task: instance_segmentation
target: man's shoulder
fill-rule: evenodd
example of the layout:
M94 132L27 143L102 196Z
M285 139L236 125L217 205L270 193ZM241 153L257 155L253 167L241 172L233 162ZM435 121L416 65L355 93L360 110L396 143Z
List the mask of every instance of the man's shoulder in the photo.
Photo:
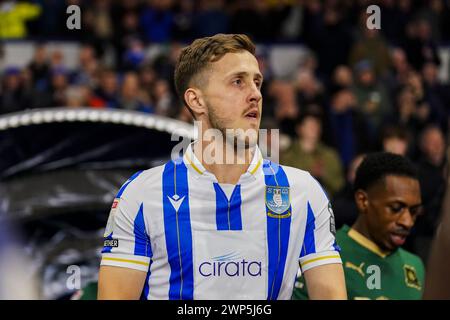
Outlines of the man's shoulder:
M350 227L346 225L345 225L336 231L336 240L337 240L339 245L343 244L344 246L348 245L349 241L347 240L349 239L348 232L350 229Z
M399 248L399 254L401 257L404 263L409 264L420 267L420 268L424 268L424 264L422 258L417 255L413 253L402 248Z
M148 192L156 188L161 188L161 183L162 175L164 170L165 164L157 166L151 168L139 171L134 174L124 183L119 191L119 196L134 194L138 194L143 193L149 194Z
M283 170L290 181L296 179L301 179L301 181L306 181L310 182L314 180L315 180L308 171L293 167L273 162L274 166L280 166ZM266 159L263 161L267 162L271 161Z

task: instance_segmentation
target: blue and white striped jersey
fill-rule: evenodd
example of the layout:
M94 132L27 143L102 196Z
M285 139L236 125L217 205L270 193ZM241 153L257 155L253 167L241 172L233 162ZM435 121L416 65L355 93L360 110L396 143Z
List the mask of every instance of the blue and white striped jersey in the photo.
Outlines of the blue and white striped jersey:
M299 266L303 272L320 265L341 262L334 234L334 219L329 201L319 183L307 172L297 169L276 164L262 158L261 152L257 148L250 166L236 185L219 184L215 176L206 170L195 156L190 145L182 158L154 168L134 174L121 188L113 204L105 233L105 245L103 249L101 265L106 265L136 269L146 272L147 276L142 294L142 299L290 299Z

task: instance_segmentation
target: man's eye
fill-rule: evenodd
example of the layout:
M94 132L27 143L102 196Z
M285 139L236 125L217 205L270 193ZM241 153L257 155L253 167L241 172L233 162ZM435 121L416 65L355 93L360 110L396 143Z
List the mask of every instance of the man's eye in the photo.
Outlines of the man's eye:
M392 205L394 206L390 206L390 208L394 213L398 213L402 211L404 207L402 206L396 205Z
M237 85L241 85L242 84L242 80L241 79L237 79L232 82Z
M257 80L256 79L255 83L258 88L261 88L261 81Z

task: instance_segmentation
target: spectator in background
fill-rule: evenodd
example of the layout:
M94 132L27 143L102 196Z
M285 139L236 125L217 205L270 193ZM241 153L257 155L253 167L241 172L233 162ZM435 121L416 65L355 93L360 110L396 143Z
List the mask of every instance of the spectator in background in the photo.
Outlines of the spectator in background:
M157 80L153 89L152 94L153 99L155 108L155 113L159 115L166 116L174 117L178 110L174 106L174 98L171 93L169 83L164 79Z
M405 36L405 27L410 20L412 16L412 7L411 0L382 0L381 3L381 23L382 27L380 31L384 35L391 45L400 45Z
M294 85L289 82L284 81L274 80L270 86L268 91L269 95L273 98L274 102L275 118L279 124L281 133L285 134L294 139L296 135L296 120L300 113L299 107L297 102L295 89Z
M139 79L142 89L146 91L151 92L158 78L158 75L150 64L143 64L139 69Z
M366 27L367 15L365 10L361 13L360 24L361 38L355 42L351 50L349 58L349 63L351 67L355 67L359 62L367 60L370 64L377 77L384 77L387 73L391 64L388 45L383 37L377 29L370 29Z
M354 157L358 154L370 151L373 145L369 133L367 120L363 113L358 110L356 98L350 90L345 89L335 93L330 100L330 126L332 134L334 138L334 145L336 145L339 152L340 158L345 168L347 168Z
M440 59L437 52L437 47L432 38L431 27L429 21L422 19L421 19L410 22L407 27L407 36L404 42L404 49L408 56L408 60L416 71L421 71L426 62L431 62L437 65L440 65Z
M445 150L446 142L443 134L440 128L433 125L429 125L421 132L419 144L420 144L421 157L418 162L419 178L422 191L422 195L424 207L424 217L418 221L411 243L415 251L419 255L425 260L427 259L431 241L437 226L446 184L445 181L445 167L446 157Z
M78 85L72 85L74 86L70 86L65 90L64 95L65 103L64 101L64 106L71 108L88 107L89 105L89 101L91 97L91 90L88 86Z
M117 108L118 106L119 94L118 77L116 73L113 69L104 68L100 73L100 80L99 85L95 93L96 99L92 101L92 107L98 107Z
M69 76L68 72L65 68L62 67L52 70L51 76L50 89L49 91L50 95L50 107L61 107L65 106L66 98L66 94L65 92L69 85Z
M314 51L319 62L319 71L326 76L330 76L336 67L347 62L352 42L351 30L346 22L344 13L337 8L329 5L324 7L319 0L314 0L312 1L305 1L304 20L304 30L303 37L308 46Z
M344 65L340 65L338 66L337 66L333 73L332 80L331 84L328 87L328 93L331 95L341 90L347 89L351 89L354 83L353 76L353 74L351 70L348 66Z
M387 90L384 85L380 82L370 61L366 60L363 60L355 65L356 82L353 88L353 92L357 100L359 110L365 115L370 126L368 128L371 136L371 140L375 140L383 121L391 111L391 106L389 96Z
M50 71L52 71L58 69L65 68L65 66L64 55L62 51L58 49L57 49L53 51L52 52L50 56Z
M112 13L114 24L114 37L112 43L114 47L116 65L118 70L123 70L123 56L130 42L130 39L142 39L142 31L140 26L139 15L142 10L141 2L137 0L122 0L117 6L113 7Z
M416 140L419 133L426 125L429 120L430 122L430 112L429 105L423 99L424 96L423 89L420 79L416 74L412 73L407 79L408 84L401 89L397 96L397 107L392 117L391 123L398 124L408 129Z
M340 229L343 225L353 225L356 220L358 213L354 197L354 191L353 186L357 169L363 160L366 154L360 154L353 159L350 164L346 175L346 179L344 187L335 194L331 201L332 202L335 219L336 229Z
M225 9L225 4L224 0L201 0L199 3L199 7L198 12L194 15L193 26L193 37L196 38L211 36L218 33L227 33L229 26L229 19L227 13Z
M29 34L33 36L44 37L61 37L65 32L61 26L65 26L67 18L66 10L69 4L65 1L59 0L35 0L33 1L41 7L41 13L36 21L31 20L28 24L29 28Z
M283 3L277 2L253 0L237 0L231 8L230 29L230 33L244 33L248 35L256 41L264 43L279 39L281 28L289 13L289 7Z
M145 59L145 50L144 45L140 39L136 38L129 38L126 47L123 58L123 63L124 69L129 71L133 70L137 70L143 63Z
M29 107L28 104L29 100L27 99L20 74L21 74L21 70L17 67L11 66L5 69L3 76L2 86L0 90L0 114L15 112L20 111L24 109Z
M79 66L73 77L73 82L77 84L85 84L95 88L97 79L97 73L99 68L99 64L96 53L95 49L92 45L88 44L84 44L80 49L79 54Z
M33 82L34 82L34 87L41 91L45 90L49 77L49 73L50 69L45 45L39 43L35 48L34 55L32 60L28 66L29 71L30 70Z
M41 7L37 4L13 0L4 0L0 5L0 39L23 39L28 36L27 21L33 19L37 19L41 13Z
M112 39L114 35L112 8L112 0L96 0L89 2L87 7L83 11L83 23L85 27L84 33L86 33L90 39L90 41L95 47L96 52L98 56L102 56L109 43Z
M297 100L299 104L300 108L300 113L308 112L312 112L316 113L323 114L324 94L324 90L323 86L310 70L305 69L301 68L297 74L295 85L297 92Z
M395 100L395 94L399 91L401 87L407 85L408 78L411 73L412 69L407 59L406 53L401 47L396 47L391 50L391 59L392 63L391 66L390 71L385 79L390 96Z
M386 126L382 131L382 135L381 142L383 151L392 153L397 154L402 156L406 156L409 148L409 136L407 130L399 126Z
M321 141L322 128L321 123L321 118L311 113L301 116L296 125L297 139L293 141L289 149L280 156L281 164L301 169L307 171L321 183L330 195L333 195L343 187L344 182L342 166L338 155L335 150L323 144Z
M140 111L149 113L153 113L153 107L149 105L149 103L143 99L142 93L140 88L139 79L135 72L129 72L124 75L121 88L121 94L119 102L119 106L123 109L128 110Z
M143 10L140 17L140 26L141 24L145 42L146 41L152 43L165 43L171 40L174 16L173 8L173 0L146 0L147 4Z
M431 116L430 114L431 120L439 123L441 127L446 129L448 124L447 120L448 114L447 108L450 104L450 89L449 85L443 84L439 81L438 77L438 73L437 66L431 62L426 62L422 70L422 75L424 91L424 98L427 102L430 107Z
M173 33L173 39L177 41L185 40L189 40L193 39L192 33L193 35L194 14L195 16L194 7L194 0L186 0L180 1L176 4L174 11L174 15L173 22L174 20Z

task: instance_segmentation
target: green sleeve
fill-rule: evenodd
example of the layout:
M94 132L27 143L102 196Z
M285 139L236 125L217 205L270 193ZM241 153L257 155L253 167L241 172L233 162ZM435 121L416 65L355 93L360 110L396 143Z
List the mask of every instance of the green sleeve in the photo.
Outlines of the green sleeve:
M297 278L295 283L293 292L291 300L309 300L309 296L308 296L306 284L303 276L301 276Z
M97 300L97 296L98 284L97 282L91 282L93 283L89 283L86 287L85 286L82 290L81 296L80 296L79 300Z

